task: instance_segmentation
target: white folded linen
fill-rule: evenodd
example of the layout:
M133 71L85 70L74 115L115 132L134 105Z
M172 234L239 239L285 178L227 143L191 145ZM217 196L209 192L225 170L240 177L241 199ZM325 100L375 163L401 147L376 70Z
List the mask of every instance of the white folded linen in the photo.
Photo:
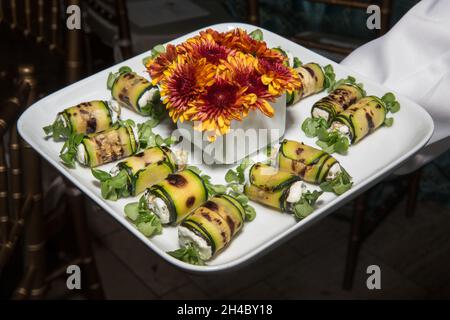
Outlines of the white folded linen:
M434 133L427 145L414 157L407 162L397 173L402 174L412 171L432 160L440 154L450 148L450 0L422 0L407 13L387 34L358 48L345 59L342 64L399 93L410 98L426 109L432 117L435 125Z

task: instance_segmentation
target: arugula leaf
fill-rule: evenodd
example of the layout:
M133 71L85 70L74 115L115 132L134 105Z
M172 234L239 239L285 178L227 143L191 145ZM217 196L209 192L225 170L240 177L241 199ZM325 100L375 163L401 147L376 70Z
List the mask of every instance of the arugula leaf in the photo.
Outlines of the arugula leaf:
M301 66L302 66L303 63L302 62L298 57L294 57L293 60L293 68L297 68Z
M348 138L344 135L335 130L330 132L321 128L317 131L317 135L319 139L316 143L324 151L330 154L335 153L343 154L343 155L347 153L350 142Z
M165 53L166 49L164 45L160 44L158 44L153 47L151 51L151 58L153 59L160 55L160 54Z
M300 220L306 217L314 211L314 205L317 200L319 197L323 192L314 190L313 192L309 191L305 192L297 203L294 204L293 208L293 212L295 217Z
M385 126L387 127L391 127L393 125L394 119L391 117L387 118L389 117L386 117L384 123Z
M52 137L55 141L59 141L64 140L70 136L71 132L70 128L65 125L63 120L58 117L53 123L53 124L43 127L46 137L52 136Z
M351 176L341 167L341 171L336 177L336 178L330 181L326 181L320 184L320 188L325 192L332 192L336 194L336 195L340 195L344 193L349 190L352 186L353 184Z
M138 202L130 203L125 206L124 211L126 215L136 226L138 230L146 236L149 237L162 232L162 225L159 218L148 208L146 201L145 196L142 196Z
M241 163L234 169L236 170L230 169L228 170L226 174L225 179L227 183L233 183L244 184L246 179L245 178L245 170L249 167L255 163L248 157L243 159Z
M121 170L118 174L114 176L104 171L96 169L92 169L91 171L95 178L99 180L101 184L101 194L104 199L110 200L114 201L120 198L127 197L130 195L129 187L129 183L130 179L126 170Z
M78 146L82 141L85 136L84 134L71 134L66 141L63 146L60 152L60 158L64 164L70 168L74 168L75 166L75 158L77 154L77 150Z
M400 109L400 105L398 101L396 101L396 98L394 94L390 92L389 92L384 95L383 96L381 99L384 103L388 112L395 113L399 111Z
M159 89L157 89L154 93L151 100L149 100L147 104L143 107L140 108L140 113L143 115L148 116L159 121L161 121L163 117L167 114L166 112L166 108L161 99L161 95Z
M167 252L168 254L177 259L184 262L194 265L204 265L205 263L200 257L199 251L197 247L192 244L190 244L183 248L178 249L174 251Z
M323 69L325 77L324 88L329 90L328 91L328 92L332 91L331 89L334 85L336 81L335 78L336 76L333 68L332 65L329 64L325 66L324 65Z
M138 137L139 147L141 150L146 148L165 145L168 146L172 145L178 142L176 138L172 136L165 138L153 132L153 128L159 124L159 119L153 118L143 123L138 124Z
M307 137L316 137L319 133L320 130L325 130L325 131L329 128L329 124L328 123L325 119L321 118L314 118L308 117L310 118L306 118L301 127L302 131L306 134Z
M249 36L253 39L259 41L263 41L263 34L261 30L259 29L255 29L255 30L249 33Z

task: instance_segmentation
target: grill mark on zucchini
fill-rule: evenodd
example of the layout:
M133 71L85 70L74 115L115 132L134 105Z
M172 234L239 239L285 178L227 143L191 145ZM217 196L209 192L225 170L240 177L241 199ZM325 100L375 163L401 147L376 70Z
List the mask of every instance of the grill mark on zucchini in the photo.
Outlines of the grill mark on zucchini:
M186 185L187 184L187 180L182 175L176 174L170 174L166 179L169 184L175 187L180 188Z
M217 204L215 202L208 200L210 201L205 202L203 205L203 207L205 207L211 210L212 211L213 211L217 212L219 208Z
M191 208L195 202L196 199L195 196L190 196L186 201L186 206L187 208Z

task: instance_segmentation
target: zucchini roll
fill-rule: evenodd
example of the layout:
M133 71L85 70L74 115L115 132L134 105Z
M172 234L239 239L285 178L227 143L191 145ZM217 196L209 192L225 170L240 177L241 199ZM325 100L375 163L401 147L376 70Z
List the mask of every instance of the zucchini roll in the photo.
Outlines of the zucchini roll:
M126 107L142 115L153 116L160 114L164 109L160 98L160 93L158 87L151 84L148 80L132 71L127 67L122 67L118 72L109 76L108 81L108 87L111 91L112 97L121 104Z
M217 194L204 203L184 219L178 228L178 234L181 247L186 248L191 246L195 247L201 260L209 260L218 252L226 247L241 229L244 224L245 216L245 209L235 197L225 194Z
M332 73L334 74L331 66L326 66L327 70L326 70L316 63L308 63L296 68L295 69L298 74L300 78L301 85L300 89L292 93L287 95L287 105L291 105L296 103L302 99L313 94L323 91L327 86L327 79L328 75L325 73Z
M339 163L334 157L323 151L296 141L288 140L284 140L280 146L278 154L278 165L279 169L296 175L308 183L319 184L325 181L332 181L343 171Z
M148 209L158 216L162 224L177 224L189 214L193 210L194 210L207 200L208 196L208 191L202 178L196 173L188 168L177 173L169 174L164 180L159 182L147 189L144 195Z
M98 133L86 135L79 134L70 136L63 147L60 157L66 165L73 167L75 158L81 164L92 168L130 156L136 152L137 148L137 143L135 134L133 129L129 124L120 124Z
M135 196L141 193L153 185L161 181L170 174L175 172L184 166L186 162L185 152L179 151L173 151L165 146L153 146L119 163L111 169L110 173L95 169L92 170L93 174L101 183L102 196L106 199L115 200L121 197Z
M375 96L368 96L361 99L344 111L338 114L334 119L331 125L331 131L335 131L349 138L352 145L358 142L366 136L381 126L385 122L387 111L385 104L381 99Z
M311 114L313 118L322 118L329 123L336 117L336 115L345 110L351 105L363 97L364 97L365 93L361 86L353 83L344 83L339 85L327 96L321 99L313 105L311 110Z
M294 214L297 218L301 219L305 217L313 211L313 205L321 193L316 191L312 192L307 190L306 185L301 181L299 177L292 173L281 171L262 163L256 163L250 170L250 182L245 184L244 188L244 192L249 198L249 199L279 210L280 211Z
M47 136L52 135L55 140L63 140L67 138L72 134L90 134L103 131L111 127L118 119L120 115L120 107L116 101L107 102L102 100L93 100L95 101L84 102L74 106L67 108L58 114L55 121L50 125L43 128Z

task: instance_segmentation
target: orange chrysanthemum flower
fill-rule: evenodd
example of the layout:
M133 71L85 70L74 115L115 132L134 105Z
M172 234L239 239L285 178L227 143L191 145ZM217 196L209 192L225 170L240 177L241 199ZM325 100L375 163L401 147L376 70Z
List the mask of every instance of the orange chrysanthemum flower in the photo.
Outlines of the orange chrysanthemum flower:
M266 60L264 59L259 59L258 68L262 75L261 79L264 84L268 86L268 90L271 95L276 96L280 95L286 91L291 92L300 88L301 84L298 74L292 69L277 61Z
M225 46L218 44L209 33L204 35L205 36L192 38L185 42L182 46L184 51L190 56L194 59L198 59L205 58L207 62L215 65L218 65L221 60L226 60L229 55L234 53L235 50L229 48Z
M179 120L182 122L189 119L195 111L195 102L200 94L204 92L207 86L211 85L214 80L216 67L208 62L203 58L199 60L185 59L179 56L177 60L172 63L167 70L164 71L164 78L161 82L161 95L166 106L169 111L169 115L175 122Z
M247 87L246 94L250 93L256 95L256 102L249 107L252 109L258 109L263 112L266 116L273 117L274 111L269 102L274 100L273 95L269 93L267 85L264 84L261 79L261 74L257 71L258 60L254 57L250 55L241 53L238 53L234 56L229 56L227 60L219 67L225 77L230 81L242 87Z
M165 70L171 65L173 61L177 60L179 56L177 50L177 49L174 45L168 44L165 52L159 55L154 59L149 59L146 64L146 67L152 79L152 84L156 84L160 81L163 76Z
M217 135L222 135L228 133L232 120L236 120L240 121L248 114L248 106L254 103L256 99L255 95L246 93L247 88L231 82L219 76L212 85L199 97L195 114L191 119L199 123L195 124L195 130L208 131L213 134L207 137L210 141L214 141Z

